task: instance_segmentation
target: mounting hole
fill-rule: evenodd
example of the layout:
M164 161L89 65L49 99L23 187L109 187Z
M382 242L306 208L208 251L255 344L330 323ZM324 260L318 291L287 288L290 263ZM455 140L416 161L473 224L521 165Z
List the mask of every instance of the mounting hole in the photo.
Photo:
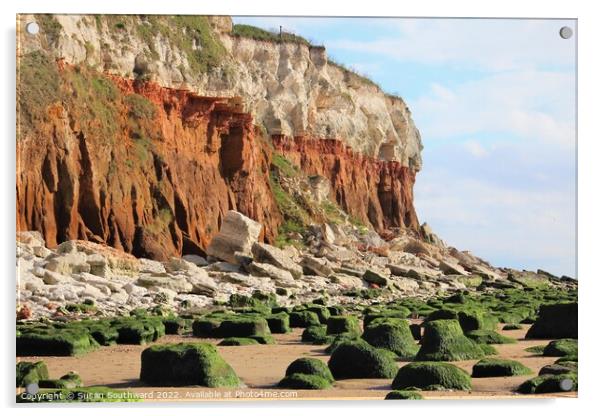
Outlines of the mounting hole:
M565 26L561 28L559 32L561 38L566 39L567 39L571 38L573 34L573 30L569 27L567 26Z
M39 33L40 28L38 24L35 22L29 22L31 23L27 23L26 28L27 33L31 35L35 35Z
M570 391L573 387L573 381L570 379L564 379L560 381L560 385L559 386L561 390L566 391Z

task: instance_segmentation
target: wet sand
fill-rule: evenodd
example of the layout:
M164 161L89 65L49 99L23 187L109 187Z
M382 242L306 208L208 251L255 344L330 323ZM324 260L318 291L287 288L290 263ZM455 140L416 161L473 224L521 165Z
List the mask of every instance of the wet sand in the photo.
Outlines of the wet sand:
M229 346L217 347L221 355L233 368L245 386L235 389L215 389L200 387L161 388L144 386L139 380L141 352L149 345L119 345L104 347L79 357L19 357L17 361L46 361L51 378L57 378L72 370L79 373L86 386L98 386L103 385L144 395L144 401L203 400L249 400L350 399L383 399L391 389L391 379L353 379L337 381L330 390L280 390L276 385L283 377L287 366L294 360L301 357L314 357L327 362L330 357L323 352L325 347L300 343L302 329L297 328L288 334L273 334L276 345ZM421 392L426 399L464 399L477 398L481 399L567 397L578 397L576 392L558 393L542 395L521 395L513 392L522 382L536 375L540 368L555 361L557 357L540 357L523 350L528 347L547 344L550 340L523 340L529 325L524 325L523 330L498 331L519 341L515 344L494 345L500 354L495 357L517 360L533 370L534 374L529 376L473 378L473 390L469 392L447 391ZM217 344L220 340L196 338L189 336L168 335L158 340L158 344L181 342L206 342ZM470 373L476 360L452 362ZM398 362L400 367L408 363Z

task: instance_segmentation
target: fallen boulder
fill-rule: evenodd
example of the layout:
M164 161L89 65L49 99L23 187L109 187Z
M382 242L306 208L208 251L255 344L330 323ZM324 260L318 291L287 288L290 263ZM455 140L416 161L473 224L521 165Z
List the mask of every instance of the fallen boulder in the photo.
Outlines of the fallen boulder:
M237 264L235 253L239 252L246 254L250 254L253 244L256 243L260 234L262 225L238 212L234 211L228 211L224 218L219 232L211 241L207 249L207 254L211 256L233 264Z

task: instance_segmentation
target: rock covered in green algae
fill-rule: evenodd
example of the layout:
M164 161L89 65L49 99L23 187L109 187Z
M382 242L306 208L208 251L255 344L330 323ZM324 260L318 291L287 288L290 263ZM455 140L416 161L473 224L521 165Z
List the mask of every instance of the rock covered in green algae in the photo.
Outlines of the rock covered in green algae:
M141 358L141 369L140 378L142 382L154 386L172 386L195 385L210 387L235 387L239 385L240 381L231 366L219 355L215 346L205 343L180 343L178 344L170 344L156 345L143 350Z

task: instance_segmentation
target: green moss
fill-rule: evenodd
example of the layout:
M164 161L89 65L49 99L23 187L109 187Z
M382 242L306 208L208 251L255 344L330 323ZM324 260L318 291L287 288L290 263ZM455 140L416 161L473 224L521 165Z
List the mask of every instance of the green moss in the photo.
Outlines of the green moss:
M288 313L284 312L279 313L266 316L266 319L268 323L269 327L271 333L287 333L291 331L290 326L290 322Z
M222 346L238 346L255 345L259 345L258 341L252 338L251 338L229 337L231 338L226 338L217 345Z
M204 318L194 319L192 326L192 330L193 336L197 337L210 338L219 338L218 330L221 323L221 320L217 318L205 317Z
M84 387L80 375L74 372L69 372L57 380L52 379L48 379L40 380L38 384L39 387L45 389L71 389L80 387Z
M33 328L29 330L22 330L17 334L16 343L17 356L71 356L86 353L96 348L98 345L86 329L82 328Z
M215 334L222 338L233 337L249 337L271 335L269 326L266 320L258 316L244 315L232 315L234 316L222 318L220 325Z
M471 390L472 387L470 375L463 370L449 363L425 362L414 362L406 365L399 369L392 383L392 388L396 390L401 390L409 388L429 389L432 386L441 386L446 389L459 390Z
M24 387L30 384L39 382L39 380L48 379L48 370L46 365L43 361L31 362L23 361L16 364L16 387Z
M474 275L466 276L459 276L457 279L458 282L462 283L467 287L471 288L475 288L481 285L482 283L483 278L479 275L473 274Z
M383 348L391 351L400 357L407 358L413 358L419 350L418 346L415 342L407 321L401 321L390 323L374 323L365 328L362 337L366 341L373 346L377 348Z
M295 374L302 374L315 375L320 377L326 380L330 383L334 382L334 378L330 370L326 364L322 361L318 359L314 358L309 358L305 357L294 360L287 368L285 375L288 376Z
M477 330L495 330L497 322L497 319L480 311L462 311L458 313L458 319L463 331L465 332Z
M36 14L35 18L41 29L43 34L45 35L50 43L56 42L59 38L61 32L63 28L62 26L54 16L49 14Z
M513 344L517 342L517 340L513 338L504 336L492 330L474 330L464 333L467 337L480 344Z
M575 373L566 373L568 374L538 376L526 381L519 386L517 390L519 393L526 394L536 394L560 392L573 391L578 391L577 374Z
M336 316L330 317L327 321L327 335L335 335L345 333L355 334L359 334L360 331L359 324L357 317L350 315L344 315L340 316Z
M328 320L330 317L330 312L327 307L326 307L322 305L308 305L306 310L313 312L317 314L321 324L326 324Z
M17 403L50 402L56 403L59 402L137 402L142 400L135 393L128 391L122 391L109 388L96 386L94 387L53 390L40 390L38 394L34 395L30 395L23 393L16 396Z
M538 345L536 346L528 347L524 349L527 353L528 352L538 355L542 355L544 350L546 346L544 345Z
M67 304L65 307L66 310L73 313L88 314L90 314L96 312L97 310L96 306L92 304L92 305L84 303L79 303L77 304Z
M478 344L478 346L484 354L485 356L496 355L498 354L498 351L496 349L496 348L489 344Z
M577 340L573 339L558 339L550 342L544 349L542 353L545 356L559 357L568 356L574 356L578 355L578 345Z
M47 107L54 102L59 100L60 94L60 78L55 61L42 52L34 51L19 58L17 87L17 113L18 121L17 136L19 140L33 132L34 126L48 120Z
M302 310L300 311L294 311L289 314L290 324L291 327L298 327L305 328L309 326L320 325L320 321L318 315L314 312L306 310Z
M129 344L142 345L156 340L165 335L165 327L161 319L148 317L144 318L128 318L130 317L117 319L113 322L113 326L118 332L117 344Z
M329 338L326 333L326 325L311 325L304 329L301 337L301 341L311 343L318 345L322 344L326 344L329 342Z
M525 375L532 374L532 371L521 363L513 360L493 358L485 358L474 364L472 371L472 377L503 377Z
M359 334L342 333L344 334L335 335L331 342L331 343L325 350L326 354L331 354L338 346L344 343L349 341L356 342L367 342L360 338L359 339Z
M365 342L351 341L345 341L335 348L329 360L328 365L335 379L360 378L391 378L397 373L397 366L393 357L377 349Z
M162 320L165 327L165 334L181 334L185 332L188 328L188 321L182 318L173 317L169 317Z
M477 344L464 335L458 321L454 320L435 320L425 324L425 329L422 341L422 345L416 356L416 360L421 361L455 361L482 358L484 354Z
M267 344L275 344L275 341L273 337L269 334L265 334L261 335L254 335L250 336L250 338L255 340L260 344L266 345Z
M452 319L457 320L458 318L458 312L454 310L448 309L440 309L431 313L425 318L424 323L429 322L437 320L448 320Z
M385 400L424 400L421 394L417 392L413 391L395 390L390 392L385 396Z
M291 389L298 389L303 390L307 389L312 390L317 390L326 389L331 387L331 383L327 380L317 375L306 374L298 373L293 373L295 374L288 375L279 382L278 387L282 388Z
M240 381L234 371L218 353L214 345L203 343L181 343L177 344L170 344L156 345L143 350L141 358L141 369L140 378L142 382L152 386L172 386L195 385L210 387L238 387Z

